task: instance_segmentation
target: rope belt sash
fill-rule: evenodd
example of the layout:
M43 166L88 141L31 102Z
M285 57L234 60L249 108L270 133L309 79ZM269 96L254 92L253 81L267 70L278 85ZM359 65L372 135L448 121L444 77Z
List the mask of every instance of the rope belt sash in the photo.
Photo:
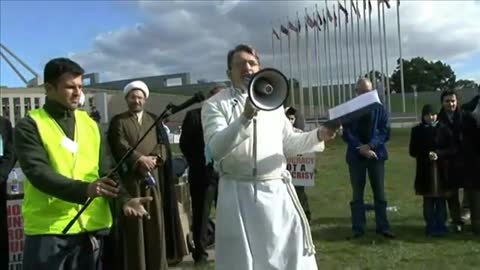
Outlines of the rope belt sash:
M308 220L302 207L295 190L292 182L292 178L290 172L285 170L280 175L276 174L264 175L259 175L255 177L251 176L232 175L227 173L222 172L221 175L222 179L244 182L249 182L253 183L254 187L254 197L255 203L257 200L257 183L260 182L279 180L283 181L285 184L289 195L292 201L296 211L299 215L303 231L304 245L304 255L309 256L315 254L315 249Z

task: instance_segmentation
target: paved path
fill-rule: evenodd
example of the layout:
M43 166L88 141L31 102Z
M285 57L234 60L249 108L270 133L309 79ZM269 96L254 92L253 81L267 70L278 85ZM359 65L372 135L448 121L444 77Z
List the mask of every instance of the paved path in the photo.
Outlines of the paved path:
M196 267L195 268L193 259L190 253L188 256L184 257L184 260L179 264L175 266L171 267L169 267L169 270L194 270L192 269L199 270L213 270L214 268L214 251L215 250L212 249L208 250L209 257L208 258L209 264L206 266L200 267Z

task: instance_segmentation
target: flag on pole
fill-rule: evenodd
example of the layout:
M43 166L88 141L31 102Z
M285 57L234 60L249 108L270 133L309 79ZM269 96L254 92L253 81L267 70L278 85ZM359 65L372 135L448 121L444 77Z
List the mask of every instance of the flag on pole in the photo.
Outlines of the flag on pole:
M337 18L335 10L334 11L334 25L336 28L338 24L337 23Z
M371 0L368 0L369 12L371 15L372 11L372 7Z
M379 1L385 3L385 5L388 6L386 7L390 9L391 6L390 5L389 0L381 0Z
M351 0L351 4L353 8L355 14L359 17L361 16L360 13L359 8L358 10L358 6L356 6L353 0Z
M324 25L323 24L323 21L318 11L316 13L318 24L320 26Z
M272 29L272 34L277 38L275 39L280 40L280 36L279 35L273 27Z
M289 34L289 32L287 28L282 25L280 27L281 32L286 35L288 36Z
M349 16L347 9L339 2L338 1L339 9L344 13L346 22L348 25L348 14Z
M397 7L400 6L400 0L397 0Z
M316 25L316 21L312 20L312 18L307 14L306 18L306 22L307 24L310 28L314 28Z
M332 22L333 20L333 18L327 6L327 16L329 21Z
M289 21L288 26L288 28L296 33L300 32L299 31L298 27L294 25Z
M298 33L302 32L301 31L301 24L299 18L297 18L297 25Z

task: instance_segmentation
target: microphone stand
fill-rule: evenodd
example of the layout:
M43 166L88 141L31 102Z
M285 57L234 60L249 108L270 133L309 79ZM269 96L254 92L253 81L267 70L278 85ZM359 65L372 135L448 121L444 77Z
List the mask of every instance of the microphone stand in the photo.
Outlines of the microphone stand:
M159 115L148 129L141 138L137 141L135 145L128 150L118 162L116 165L106 176L108 178L112 177L113 174L118 171L126 160L146 137L149 132L155 127L160 120L163 120L169 116L177 112L179 110L174 110L176 106L171 103L166 106L164 111ZM95 198L89 197L82 207L75 216L67 225L61 233L66 234L79 218L81 214L85 211ZM116 186L119 185L118 181Z
M252 173L255 178L257 175L257 120L255 115L253 118L253 157L254 161L253 165L253 169Z

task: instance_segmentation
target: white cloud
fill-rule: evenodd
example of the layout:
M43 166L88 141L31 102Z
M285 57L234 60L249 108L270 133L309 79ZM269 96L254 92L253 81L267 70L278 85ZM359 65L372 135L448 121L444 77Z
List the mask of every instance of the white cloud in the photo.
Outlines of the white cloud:
M263 64L268 66L272 65L271 42L271 25L272 21L278 26L280 21L285 24L288 17L293 21L297 13L303 18L306 6L311 14L316 2L306 1L168 1L140 1L132 8L138 8L143 12L145 20L137 25L100 34L95 39L89 51L73 53L71 56L85 66L87 70L100 72L103 80L117 79L169 73L190 72L193 80L204 78L211 80L218 79L225 79L226 57L228 50L240 43L250 43L259 50ZM422 56L430 60L441 60L461 66L464 61L476 54L480 54L480 29L477 18L480 13L480 5L472 1L402 1L400 8L402 25L402 45L404 58ZM391 1L393 9L385 10L389 71L392 71L399 56L398 48L396 6L395 1ZM376 4L373 0L372 26L374 43L378 44L379 40L376 8ZM336 70L334 49L332 51L332 69ZM347 66L346 52L343 51L343 68ZM324 2L319 1L319 11L324 7ZM302 61L305 61L305 52L302 48ZM362 1L359 1L360 8L363 17ZM335 2L328 2L330 10ZM375 61L378 70L379 61L378 56ZM292 53L297 50L292 42ZM479 78L478 72L470 76ZM331 37L332 49L334 44L332 32ZM321 71L325 72L327 68L324 64ZM285 41L283 48L285 53L287 45ZM378 46L375 46L375 54L378 54ZM289 59L285 55L284 62ZM288 68L283 69L288 74ZM346 36L342 36L343 43ZM363 21L361 29L363 33Z

